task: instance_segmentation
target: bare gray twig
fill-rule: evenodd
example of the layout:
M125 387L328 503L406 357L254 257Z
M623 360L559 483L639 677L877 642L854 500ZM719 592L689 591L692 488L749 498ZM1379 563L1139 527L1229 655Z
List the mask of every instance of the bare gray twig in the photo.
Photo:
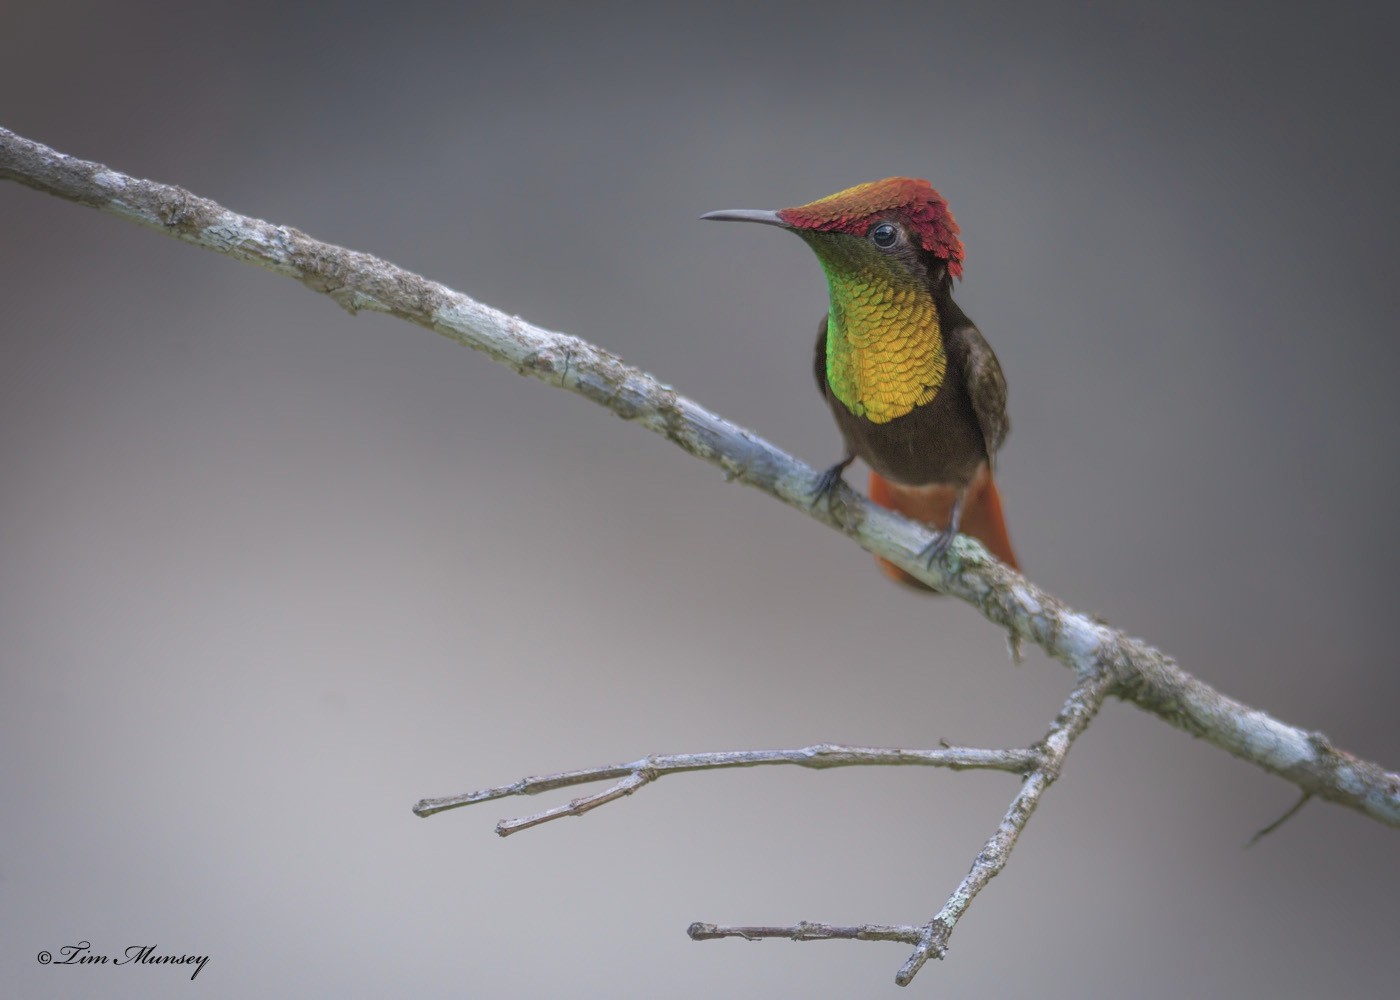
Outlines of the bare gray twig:
M1095 674L1084 678L1077 684L1048 733L1038 746L1041 761L1025 778L1002 821L977 856L970 871L934 918L923 927L919 946L896 975L898 985L907 985L930 957L942 958L946 953L948 940L956 924L978 893L1003 870L1018 839L1046 789L1057 779L1070 746L1081 735L1113 688L1114 679L1106 674Z
M1300 811L1312 798L1312 794L1304 791L1296 803L1275 820L1255 833L1244 845L1246 849L1252 847L1262 839L1275 831Z
M697 922L691 924L687 931L689 938L697 941L733 937L738 937L751 941L769 938L783 938L796 941L839 940L893 941L918 945L922 939L922 929L914 926L868 925L841 926L803 921L793 926L726 926Z
M971 868L940 911L926 925L871 925L837 926L804 922L788 927L729 926L695 922L688 928L691 939L702 940L737 937L749 940L776 937L804 940L846 939L908 942L917 948L896 975L896 983L906 986L929 959L944 957L952 931L977 894L1004 869L1018 838L1047 788L1057 779L1070 746L1081 735L1114 687L1115 680L1107 674L1094 674L1080 680L1044 738L1034 747L1035 761L999 825L976 857Z
M852 766L932 766L955 770L988 769L1024 774L1042 760L1038 750L946 747L934 750L914 750L819 744L800 749L740 751L648 756L633 762L524 778L511 784L443 798L423 799L413 807L416 814L425 817L450 809L511 796L527 795L595 781L618 779L612 787L555 808L521 818L500 821L496 831L503 836L561 816L577 815L624 796L668 773L773 765L789 765L818 769Z

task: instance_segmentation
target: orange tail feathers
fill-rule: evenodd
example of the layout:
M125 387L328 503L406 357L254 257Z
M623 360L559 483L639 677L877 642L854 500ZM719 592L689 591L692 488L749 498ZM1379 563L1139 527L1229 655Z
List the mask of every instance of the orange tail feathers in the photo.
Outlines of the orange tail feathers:
M960 532L975 537L998 559L1016 570L1019 564L1012 548L1002 512L1000 497L990 470L984 465L968 489L961 520ZM875 503L941 530L947 526L956 492L952 486L911 487L893 483L872 472L869 483L869 497ZM896 581L924 590L931 589L888 561L876 557L881 570Z

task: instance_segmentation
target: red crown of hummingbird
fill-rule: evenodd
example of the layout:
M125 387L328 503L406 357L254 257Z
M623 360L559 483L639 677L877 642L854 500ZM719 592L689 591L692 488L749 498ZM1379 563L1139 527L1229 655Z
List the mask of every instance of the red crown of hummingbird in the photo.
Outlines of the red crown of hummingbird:
M948 262L948 272L955 277L961 278L965 249L958 235L960 230L943 197L925 179L893 177L852 187L804 205L780 210L777 215L792 227L825 232L842 232L863 237L873 221L893 216L903 222L913 238L923 249Z

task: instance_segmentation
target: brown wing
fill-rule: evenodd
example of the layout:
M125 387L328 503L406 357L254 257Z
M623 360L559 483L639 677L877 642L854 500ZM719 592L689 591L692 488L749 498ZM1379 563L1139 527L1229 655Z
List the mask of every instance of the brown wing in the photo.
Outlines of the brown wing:
M1007 411L1007 385L998 361L992 349L978 329L969 323L959 331L966 350L965 371L967 390L983 436L989 460L994 467L996 454L1009 434L1010 423Z
M827 393L826 364L827 316L825 313L821 320L815 346L814 373L817 385L822 396L826 399Z

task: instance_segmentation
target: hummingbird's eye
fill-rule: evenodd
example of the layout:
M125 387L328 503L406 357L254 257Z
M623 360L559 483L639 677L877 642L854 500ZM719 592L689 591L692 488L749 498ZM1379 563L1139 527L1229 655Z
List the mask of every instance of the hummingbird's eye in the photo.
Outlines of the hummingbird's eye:
M897 226L889 222L882 222L873 227L869 234L870 239L878 248L889 249L895 245L899 237L899 231Z

